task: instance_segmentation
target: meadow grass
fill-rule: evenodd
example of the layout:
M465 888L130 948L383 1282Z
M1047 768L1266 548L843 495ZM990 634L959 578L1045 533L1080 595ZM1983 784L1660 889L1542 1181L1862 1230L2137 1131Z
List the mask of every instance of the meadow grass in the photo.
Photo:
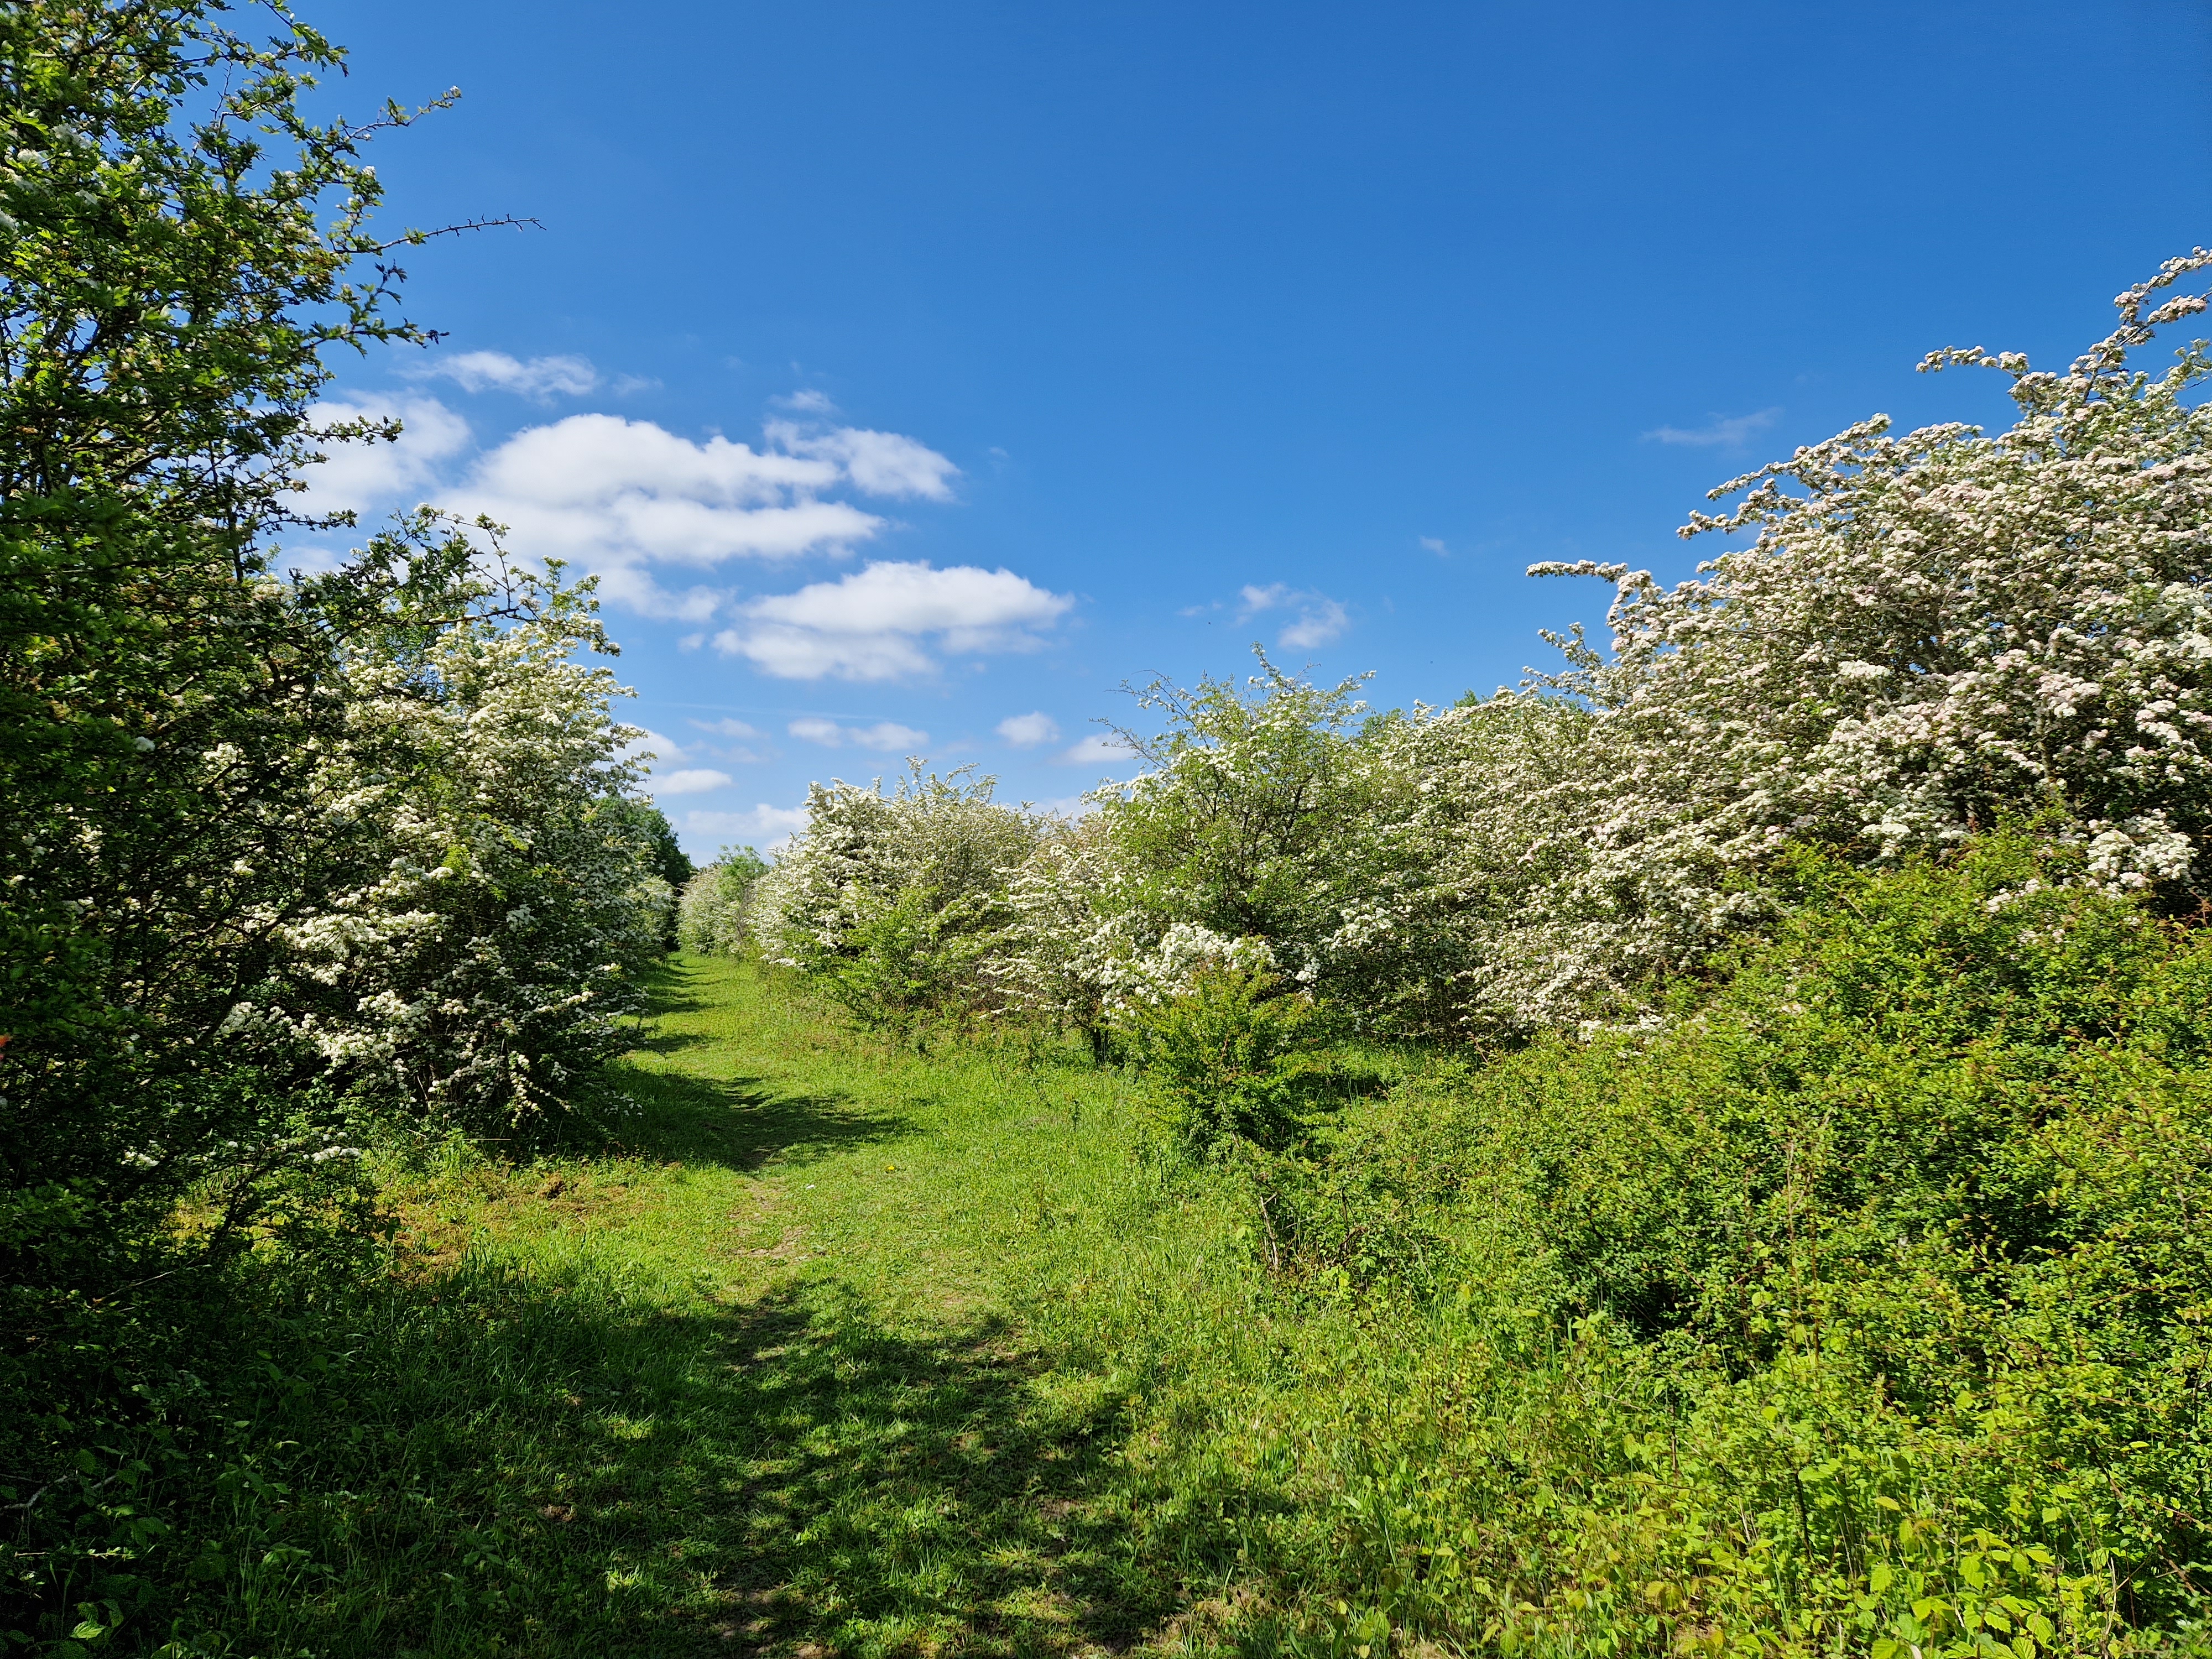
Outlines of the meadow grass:
M462 1151L386 1182L404 1224L390 1279L348 1352L316 1352L289 1407L278 1389L258 1431L270 1472L236 1478L193 1651L314 1655L1034 1654L1273 1648L1315 1621L1291 1607L1328 1546L1329 1452L1305 1419L1377 1360L1346 1313L1280 1311L1255 1265L1249 1206L1235 1187L1148 1159L1133 1085L1072 1044L968 1040L933 1049L854 1035L785 976L750 964L690 957L668 969L659 1010L617 1078L635 1103L604 1153L506 1164Z

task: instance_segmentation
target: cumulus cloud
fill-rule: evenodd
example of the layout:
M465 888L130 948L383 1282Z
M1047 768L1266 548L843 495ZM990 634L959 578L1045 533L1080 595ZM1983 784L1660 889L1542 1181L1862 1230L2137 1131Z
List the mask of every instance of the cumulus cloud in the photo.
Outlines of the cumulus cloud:
M1664 426L1641 434L1643 439L1669 445L1730 448L1742 447L1751 437L1773 425L1784 410L1778 405L1742 416L1729 417L1713 416L1705 427L1688 428Z
M952 464L912 440L885 434L839 430L807 435L785 422L772 423L769 446L760 449L717 435L698 443L647 422L586 413L519 433L483 457L450 504L471 514L482 512L514 527L519 546L562 557L600 574L607 598L647 614L703 623L721 605L722 595L702 584L677 593L664 590L652 567L675 565L708 570L733 557L776 560L848 548L878 533L886 521L848 501L825 498L825 492L844 485L869 495L945 496Z
M1341 635L1349 626L1349 616L1343 604L1314 591L1292 589L1278 582L1266 586L1248 584L1240 592L1240 619L1246 620L1269 611L1288 610L1296 613L1277 635L1279 646L1297 650L1326 645Z
M1449 556L1448 545L1440 538L1425 536L1418 538L1418 544L1423 549L1441 557Z
M883 532L888 521L847 496L948 501L958 469L946 458L903 434L785 418L770 421L760 447L715 435L695 441L652 422L601 413L578 414L516 432L458 472L472 441L467 422L434 398L417 394L400 398L354 397L318 407L324 422L399 417L405 429L398 443L331 443L326 462L311 471L302 512L381 511L427 501L471 516L482 514L511 527L518 551L560 558L600 576L605 597L644 614L703 624L723 609L728 595L710 582L715 568L735 558L774 561L847 551ZM469 385L550 391L585 389L591 365L575 358L518 359L478 351L441 360L425 370ZM667 580L670 568L696 573L689 584ZM827 401L800 405L810 416L827 410Z
M951 498L950 479L959 471L949 459L908 437L864 428L841 428L814 432L789 422L770 422L765 428L769 441L787 453L829 461L864 493L887 497L917 496L940 501Z
M700 793L726 787L735 781L729 774L713 769L684 769L653 780L651 787L655 795L679 795Z
M680 764L686 757L683 746L666 736L649 728L636 728L641 733L623 746L623 754L625 758L650 764L654 761L667 763Z
M1008 717L999 723L995 729L999 736L1011 745L1018 748L1029 748L1056 741L1060 735L1060 728L1052 718L1040 711Z
M772 852L805 824L808 814L805 805L787 808L762 804L744 811L691 811L685 813L680 828L692 851L710 851L719 844L750 843Z
M504 391L544 402L556 395L580 396L599 385L599 373L588 360L576 356L549 356L521 360L499 351L475 350L442 356L407 372L407 379L448 379L471 392L489 390Z
M1117 734L1102 733L1087 736L1068 748L1059 758L1066 764L1109 764L1135 757L1136 751Z
M304 472L310 491L292 499L293 510L311 514L412 507L434 495L443 465L468 447L472 436L466 421L433 398L357 396L317 404L309 416L318 428L353 422L399 420L403 428L396 441L364 439L326 441L319 447L327 459Z
M726 654L744 657L764 672L788 678L873 681L925 674L937 665L931 647L957 655L1031 650L1044 643L1041 634L1074 605L1072 597L1052 593L1003 568L993 572L969 565L935 569L927 562L871 562L864 569L836 580L811 584L792 593L763 597L739 606L740 622L716 635L715 644Z
M830 718L804 717L792 720L786 728L792 736L833 748L849 743L858 747L885 752L918 753L928 741L928 732L888 720L865 726L846 726Z
M733 780L720 769L684 764L691 759L684 746L658 732L641 728L641 734L623 747L624 757L645 765L651 792L660 796L699 793L729 785ZM749 753L723 751L715 757L726 759L754 759Z

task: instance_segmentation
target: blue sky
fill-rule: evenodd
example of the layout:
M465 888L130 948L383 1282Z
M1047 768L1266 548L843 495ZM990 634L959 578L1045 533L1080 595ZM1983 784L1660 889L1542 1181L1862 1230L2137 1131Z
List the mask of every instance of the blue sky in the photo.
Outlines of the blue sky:
M562 553L603 573L635 719L665 739L658 794L695 854L785 834L811 779L976 763L1012 798L1062 800L1116 771L1092 717L1131 718L1123 681L1246 672L1252 641L1329 678L1370 669L1379 705L1487 690L1550 659L1535 629L1603 616L1603 587L1525 578L1536 559L1616 558L1680 576L1702 555L1672 532L1711 484L1879 410L1905 422L2006 418L1997 377L1911 373L1929 348L1978 343L2059 364L2107 329L2111 295L2212 234L2212 12L2184 0L1960 4L597 4L302 0L301 12L354 52L337 108L463 88L460 106L378 145L392 220L428 226L486 213L535 216L545 228L446 240L410 253L410 313L450 335L439 349L349 365L334 396L409 420L400 450L334 464L324 495L375 512L418 497L489 508L514 526L519 551Z

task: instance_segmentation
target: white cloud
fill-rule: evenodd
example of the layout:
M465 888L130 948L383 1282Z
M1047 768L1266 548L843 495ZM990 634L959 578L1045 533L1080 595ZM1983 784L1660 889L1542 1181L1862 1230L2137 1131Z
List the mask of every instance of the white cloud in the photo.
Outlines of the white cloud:
M1116 733L1095 733L1084 738L1066 750L1059 758L1066 764L1109 764L1135 757L1136 751Z
M327 459L304 473L312 488L306 495L293 498L293 510L313 514L414 506L434 493L442 465L469 446L472 434L465 420L434 398L361 395L314 404L309 417L318 428L348 422L400 420L403 431L395 441L368 440L327 441L319 447Z
M833 720L819 717L802 717L791 721L786 728L791 736L834 748L848 742L861 748L886 752L918 753L928 742L928 732L887 720L866 726L844 726Z
M1440 557L1448 556L1449 551L1447 545L1441 538L1424 536L1418 538L1418 544L1421 548L1436 555Z
M664 778L655 777L650 787L655 795L678 795L700 793L726 787L735 781L729 774L713 769L688 769L677 771Z
M1028 748L1055 741L1060 735L1060 728L1052 718L1040 711L1009 717L999 723L995 729L999 736L1012 746Z
M1297 621L1285 628L1279 636L1279 642L1285 647L1299 649L1316 647L1332 641L1341 635L1349 626L1349 617L1343 605L1334 600L1322 600L1316 606L1304 611Z
M652 567L672 564L708 569L730 558L780 559L849 547L879 532L885 521L845 501L823 499L823 493L844 484L875 495L947 494L941 483L951 464L914 441L884 434L834 432L799 439L804 452L782 441L796 429L775 422L771 447L759 451L718 435L696 443L647 422L587 413L519 433L484 457L449 504L471 514L481 512L514 527L517 547L565 558L600 574L607 598L647 614L702 623L720 607L723 596L703 585L677 594L663 590Z
M807 811L805 806L785 808L763 804L744 811L690 811L684 814L681 829L690 850L709 852L718 845L734 842L755 845L771 852L806 823Z
M598 373L590 361L576 356L546 356L524 361L499 351L477 350L447 356L405 373L410 379L447 378L471 393L486 390L504 391L544 402L556 395L581 396L599 385Z
M1249 584L1241 590L1240 619L1248 619L1268 611L1293 610L1297 614L1279 633L1278 642L1285 648L1304 649L1328 644L1341 635L1349 626L1348 612L1341 603L1314 591L1292 589L1278 582L1264 587Z
M772 757L770 753L758 751L740 741L717 747L702 745L704 756L726 763L745 764L757 763ZM741 720L726 718L714 722L691 719L688 724L701 731L728 739L757 738L761 734L753 727Z
M641 735L624 745L623 752L625 758L641 761L648 755L660 763L679 764L686 758L683 746L663 734L648 728L638 728Z
M740 623L717 635L715 644L726 654L744 656L765 672L787 678L871 681L925 674L936 666L929 645L955 655L1031 650L1044 643L1039 634L1073 606L1072 597L1054 594L1006 570L962 566L937 569L924 562L872 562L860 572L743 605Z
M920 496L940 501L951 499L950 478L958 475L958 469L946 458L904 435L861 428L842 428L812 433L791 422L769 422L765 429L769 440L787 453L830 461L865 494L890 497Z
M848 734L853 742L861 747L884 752L919 753L928 742L928 735L926 732L886 720L867 727L852 729Z
M836 405L827 394L817 389L807 388L773 400L780 406L799 412L813 414L827 414L835 412Z
M1750 437L1772 425L1784 411L1778 405L1740 416L1728 417L1713 416L1705 427L1686 429L1666 425L1641 434L1643 439L1670 445L1734 448L1743 447Z
M318 406L324 422L399 417L406 430L397 444L331 443L327 461L313 471L301 512L380 511L428 500L467 515L484 514L511 528L514 549L531 556L555 556L600 576L605 597L642 613L702 625L725 608L727 592L710 583L712 571L729 559L778 560L848 550L883 532L888 521L841 495L950 500L957 467L916 440L897 434L775 419L760 448L716 434L696 442L651 422L600 413L579 414L517 432L481 455L456 483L453 468L472 443L468 422L432 397L355 397ZM586 388L591 366L576 358L518 359L477 351L444 359L424 371L475 385L574 391ZM690 586L664 586L670 566L698 573ZM921 657L909 642L893 672L915 672ZM812 416L830 405L803 396L797 405Z

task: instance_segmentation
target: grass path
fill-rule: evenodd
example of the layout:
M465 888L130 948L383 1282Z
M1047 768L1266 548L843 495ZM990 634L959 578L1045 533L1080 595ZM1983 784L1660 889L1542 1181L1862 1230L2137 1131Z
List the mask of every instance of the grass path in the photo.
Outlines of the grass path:
M1133 1149L1135 1115L1123 1081L1066 1053L968 1048L932 1057L854 1039L821 1011L749 966L694 959L672 969L664 1011L623 1073L640 1104L624 1155L513 1168L460 1163L399 1192L416 1246L434 1252L442 1309L394 1314L393 1346L413 1352L417 1402L395 1444L446 1521L389 1534L357 1527L364 1562L343 1616L364 1653L1075 1654L1215 1645L1249 1592L1258 1523L1279 1550L1284 1518L1255 1498L1293 1472L1297 1458L1255 1422L1220 1449L1191 1455L1272 1340L1232 1212L1166 1193Z

